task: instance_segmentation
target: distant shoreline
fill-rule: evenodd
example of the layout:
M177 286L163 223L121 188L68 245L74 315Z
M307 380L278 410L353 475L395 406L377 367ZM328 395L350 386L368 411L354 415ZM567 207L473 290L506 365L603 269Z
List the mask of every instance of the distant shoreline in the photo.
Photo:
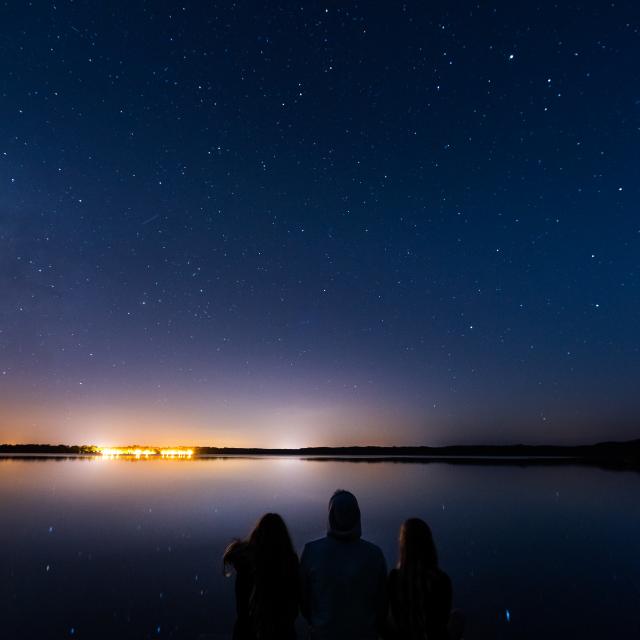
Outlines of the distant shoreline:
M273 448L192 447L194 454L191 459L286 457L320 461L385 462L423 463L434 462L445 462L459 464L502 464L531 465L584 464L612 468L640 469L640 439L623 442L608 442L589 445L567 446L545 445L463 445L440 447L414 446L387 447L369 446L337 447L311 447L295 449ZM31 457L35 459L70 457L101 457L100 451L94 446L34 444L1 444L0 457L7 458L14 457L24 459Z

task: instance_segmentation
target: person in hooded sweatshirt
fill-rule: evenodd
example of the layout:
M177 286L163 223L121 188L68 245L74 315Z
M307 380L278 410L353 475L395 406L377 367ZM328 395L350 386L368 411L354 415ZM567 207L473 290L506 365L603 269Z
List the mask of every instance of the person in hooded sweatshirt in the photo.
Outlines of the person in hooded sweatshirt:
M385 559L379 547L361 538L361 522L359 506L355 496L348 491L338 490L333 495L329 503L328 528L326 537L307 543L304 548L300 563L301 585L301 612L310 625L311 637L315 640L375 640L382 634L387 613L387 601L386 592L387 572Z

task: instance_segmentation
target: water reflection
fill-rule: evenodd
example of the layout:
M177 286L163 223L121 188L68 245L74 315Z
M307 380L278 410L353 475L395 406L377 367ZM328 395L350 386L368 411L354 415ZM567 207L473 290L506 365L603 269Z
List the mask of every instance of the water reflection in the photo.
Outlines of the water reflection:
M88 458L54 461L0 459L0 619L8 638L70 637L102 638L149 637L192 638L203 632L228 632L233 622L232 584L221 575L220 554L228 539L246 534L261 512L276 511L286 519L298 550L307 540L324 535L326 500L338 486L352 490L361 503L364 536L381 546L390 565L395 562L397 526L408 516L422 517L432 525L443 567L453 578L456 604L468 611L470 637L503 638L606 637L639 633L640 561L640 476L632 472L614 472L584 467L509 467L377 463L373 465L300 459L114 460Z

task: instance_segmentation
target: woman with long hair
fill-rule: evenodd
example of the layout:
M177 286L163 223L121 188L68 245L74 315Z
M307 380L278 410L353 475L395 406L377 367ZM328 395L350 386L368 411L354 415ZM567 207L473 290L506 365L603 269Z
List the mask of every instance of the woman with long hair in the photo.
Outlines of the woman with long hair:
M233 640L289 640L295 638L294 623L298 613L299 591L298 558L293 547L286 525L279 514L269 513L262 516L246 540L237 540L228 545L223 556L223 568L226 576L232 567L236 573L235 589L237 618L233 633Z
M451 579L439 568L437 553L431 530L427 523L418 518L410 518L402 524L399 537L399 559L396 567L390 572L388 584L389 606L389 637L399 640L448 640L461 637L460 618L456 615L451 621L452 592Z

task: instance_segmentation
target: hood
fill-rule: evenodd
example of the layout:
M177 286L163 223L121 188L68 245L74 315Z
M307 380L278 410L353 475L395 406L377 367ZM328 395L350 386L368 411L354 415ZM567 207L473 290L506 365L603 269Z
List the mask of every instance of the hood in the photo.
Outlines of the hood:
M361 518L359 506L356 497L350 492L343 490L338 490L333 495L329 503L328 526L327 533L329 536L343 540L354 540L360 538L361 534Z

